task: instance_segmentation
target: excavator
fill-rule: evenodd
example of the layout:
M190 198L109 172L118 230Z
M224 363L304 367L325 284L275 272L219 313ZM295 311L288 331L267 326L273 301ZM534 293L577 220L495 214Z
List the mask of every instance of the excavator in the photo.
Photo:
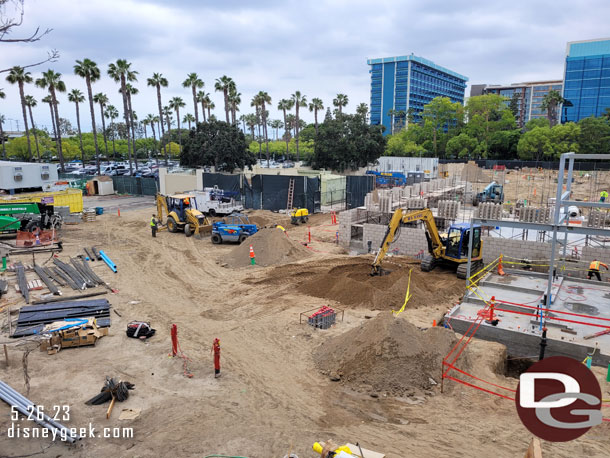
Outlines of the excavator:
M157 194L156 199L158 220L163 224L163 219L164 211L167 216L165 224L168 231L174 233L180 231L184 231L185 235L189 237L194 234L196 238L200 238L202 234L211 234L212 227L210 223L203 213L196 209L195 205L195 196L191 194L179 194L168 196Z
M379 250L372 265L371 276L384 275L381 264L391 244L399 234L401 225L418 221L423 221L426 229L426 237L428 245L428 255L423 258L420 269L425 272L432 271L438 264L446 264L456 268L456 274L458 278L465 279L467 274L468 248L470 233L470 223L459 223L451 226L446 236L440 235L430 208L412 211L398 208L394 213L390 221ZM481 225L473 225L473 232L472 259L471 272L476 272L483 267L482 254Z

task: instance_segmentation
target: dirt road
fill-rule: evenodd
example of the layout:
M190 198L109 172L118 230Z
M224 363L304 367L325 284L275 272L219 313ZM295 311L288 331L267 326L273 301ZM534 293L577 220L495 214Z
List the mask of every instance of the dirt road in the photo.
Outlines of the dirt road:
M153 207L117 215L102 215L96 222L64 227L65 254L75 255L84 246L101 246L119 267L115 275L102 263L92 262L94 270L120 292L107 297L122 317L113 314L111 332L93 347L66 349L51 357L37 350L29 354L30 398L43 406L70 405L69 426L133 427L133 438L86 438L73 448L44 439L14 439L7 437L11 409L0 403L0 456L29 456L44 450L40 456L186 457L219 454L259 458L280 458L291 452L302 458L319 456L310 450L314 441L332 438L339 443L359 441L364 447L386 453L387 458L455 456L463 455L504 457L523 456L531 437L521 424L511 402L449 382L443 395L438 385L424 393L394 399L384 393L361 393L331 381L317 370L312 354L329 337L346 332L377 313L389 313L390 308L376 304L343 306L334 300L308 295L299 286L303 278L314 278L322 271L354 262L332 243L334 235L329 216L312 219L315 237L310 247L313 256L285 267L222 268L223 259L235 246L212 244L209 239L199 240L165 232L152 239L147 224ZM610 445L609 427L605 423L577 441L565 444L543 444L545 457L607 456ZM517 380L498 375L504 362L502 346L475 340L470 349L476 373L485 379L515 387ZM87 406L83 403L98 392L107 374L135 383L136 388L126 402L117 404L110 420L106 420L104 406ZM299 324L299 312L326 304L346 308L344 321L326 332ZM455 299L447 298L403 312L417 326L428 327ZM22 347L9 347L10 368L0 363L1 379L23 393ZM147 342L126 338L125 326L131 320L149 320L158 333ZM183 358L170 358L170 325L177 324L179 340L193 378L184 377ZM214 337L221 338L222 378L214 379L211 348ZM142 414L135 420L117 420L121 408L142 408ZM287 234L295 240L307 239L307 227L289 228ZM436 272L420 281L449 280L450 272ZM3 329L0 341L10 341ZM608 397L608 384L604 384L604 396ZM17 300L14 291L6 300Z

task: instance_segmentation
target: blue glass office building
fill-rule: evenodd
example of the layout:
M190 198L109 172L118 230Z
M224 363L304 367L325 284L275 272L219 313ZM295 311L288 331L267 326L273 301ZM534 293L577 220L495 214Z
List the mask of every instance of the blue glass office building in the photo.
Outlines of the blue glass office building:
M455 72L440 66L426 59L412 55L384 58L368 59L367 62L370 67L371 83L370 124L381 124L386 127L385 134L389 134L391 130L392 117L389 113L391 109L408 113L412 108L414 122L420 122L424 106L436 97L442 96L450 98L452 102L457 102L463 104L466 85L468 78Z
M610 108L610 39L585 40L567 43L563 97L574 106L564 106L562 121L576 121L591 116L599 116L603 114L606 108Z

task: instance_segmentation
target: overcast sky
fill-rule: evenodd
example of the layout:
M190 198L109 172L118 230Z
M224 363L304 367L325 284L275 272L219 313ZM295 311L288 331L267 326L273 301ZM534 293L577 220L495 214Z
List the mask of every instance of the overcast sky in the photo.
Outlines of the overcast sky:
M188 72L197 72L216 103L216 116L224 118L222 95L213 91L214 80L225 74L233 78L242 94L241 114L251 112L250 99L259 90L266 90L272 97L271 119L282 117L275 107L278 101L299 90L309 98L322 97L326 108L339 91L349 96L348 112L353 112L359 102L369 103L369 76L366 58L394 56L413 53L469 77L471 83L504 83L562 78L566 42L609 36L610 3L606 0L572 0L491 2L482 1L319 0L315 1L269 0L78 0L26 0L25 24L13 33L14 37L26 35L37 27L53 29L52 33L33 44L0 43L0 69L40 61L49 49L56 49L62 54L59 61L31 69L34 78L48 68L61 72L68 89L78 88L85 92L85 82L72 74L75 59L91 58L103 72L103 79L94 85L94 92L107 92L112 102L122 113L122 104L117 85L106 76L107 65L119 58L127 59L139 73L137 85L140 91L133 101L135 111L141 119L148 113L157 113L155 90L146 86L146 78L159 71L168 78L170 85L163 93L164 104L173 96L181 96L187 104L184 112L193 112L191 94L180 85ZM17 88L5 82L6 73L0 75L0 84L7 96L0 104L0 111L8 120L5 130L23 126ZM31 85L25 89L40 102L34 112L38 123L51 127L48 106L40 103L46 92ZM75 122L74 105L68 102L65 94L60 96L60 116ZM87 108L81 113L83 130L91 129ZM307 112L303 118L311 121L313 116Z

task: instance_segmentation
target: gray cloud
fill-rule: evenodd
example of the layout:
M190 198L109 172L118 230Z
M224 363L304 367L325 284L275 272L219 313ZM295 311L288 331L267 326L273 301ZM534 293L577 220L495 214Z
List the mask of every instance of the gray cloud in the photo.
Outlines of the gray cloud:
M604 0L585 0L581 2L516 0L507 5L475 0L467 3L432 0L427 2L384 0L322 0L315 2L265 0L253 2L248 0L183 0L179 2L156 0L92 0L87 2L27 0L24 31L39 25L54 28L52 34L37 43L25 45L0 44L0 68L35 61L50 48L60 49L61 60L49 66L63 73L67 86L84 89L84 82L73 74L74 60L89 57L98 63L104 75L93 90L106 92L115 106L122 107L116 84L106 77L107 64L119 58L126 58L139 73L139 94L134 97L134 106L140 116L156 111L155 91L146 86L146 79L154 72L161 72L170 80L170 87L162 93L165 101L174 96L182 96L187 103L187 111L192 111L189 92L180 86L188 72L196 71L204 80L216 103L216 115L223 117L222 96L213 90L214 80L224 74L234 78L242 95L241 113L251 112L250 99L259 90L269 91L274 103L300 89L309 99L320 96L328 106L339 91L349 95L348 111L353 111L356 105L369 100L369 75L365 59L414 53L469 77L471 83L505 83L542 79L562 79L566 42L606 36L610 5ZM11 119L20 119L21 115L16 89L1 79L0 84L8 95L0 104L0 111ZM61 116L74 120L74 107L62 96ZM47 107L39 106L34 112L40 123L50 125ZM32 86L26 91L40 99L45 93ZM89 129L88 116L83 116L83 127ZM45 67L32 70L36 78ZM280 113L272 108L271 117L280 117Z

